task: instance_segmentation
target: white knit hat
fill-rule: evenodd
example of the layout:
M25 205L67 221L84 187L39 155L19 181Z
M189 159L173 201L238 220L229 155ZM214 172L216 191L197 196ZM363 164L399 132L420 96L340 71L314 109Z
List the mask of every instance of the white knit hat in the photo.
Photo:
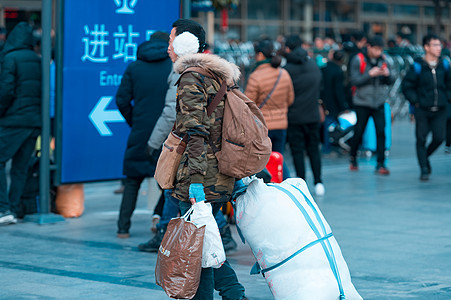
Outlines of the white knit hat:
M199 48L199 41L197 37L191 33L187 31L186 31L174 37L173 44L174 52L178 57L188 54L194 54L198 52Z

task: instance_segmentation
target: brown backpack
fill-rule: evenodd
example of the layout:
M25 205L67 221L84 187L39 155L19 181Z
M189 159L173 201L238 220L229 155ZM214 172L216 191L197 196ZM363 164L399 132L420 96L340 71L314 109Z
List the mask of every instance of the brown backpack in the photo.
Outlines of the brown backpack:
M224 96L226 96L225 103L222 130L221 149L217 149L210 138L209 143L215 153L218 160L218 167L220 173L239 179L258 173L264 169L269 159L272 149L271 139L268 136L268 130L262 113L255 103L239 90L238 86L228 87L224 79L219 90L212 102L208 105L207 110L208 116L212 113ZM185 70L182 75L188 72L197 72L205 76L217 78L202 68L192 67Z

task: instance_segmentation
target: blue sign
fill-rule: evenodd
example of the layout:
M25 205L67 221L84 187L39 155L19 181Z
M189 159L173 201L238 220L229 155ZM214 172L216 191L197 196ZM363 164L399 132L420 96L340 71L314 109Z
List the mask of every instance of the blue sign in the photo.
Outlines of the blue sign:
M127 139L130 129L116 107L114 98L124 71L128 64L136 60L137 47L151 36L156 30L163 30L169 33L173 22L180 17L180 0L153 1L149 0L104 0L100 1L84 0L64 0L64 28L61 113L61 131L60 176L59 181L63 183L97 181L122 178L122 165Z

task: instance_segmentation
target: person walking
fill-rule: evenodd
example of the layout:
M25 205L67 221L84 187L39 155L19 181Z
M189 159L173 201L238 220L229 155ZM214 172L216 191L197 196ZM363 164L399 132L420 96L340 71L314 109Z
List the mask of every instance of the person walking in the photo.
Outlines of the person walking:
M154 175L156 165L150 163L146 155L147 142L157 119L163 108L165 95L168 88L167 79L172 67L171 61L166 50L168 46L168 33L157 32L152 35L150 40L143 43L138 47L137 56L137 61L131 63L127 68L122 78L121 83L116 95L116 104L127 123L131 128L123 161L124 187L117 226L117 237L122 238L128 238L131 224L131 217L135 208L139 189L144 179Z
M295 99L288 111L288 141L292 154L297 176L306 180L306 175L304 153L306 152L309 158L314 178L315 192L316 196L323 196L325 193L325 188L321 176L321 159L319 147L320 143L319 124L320 120L319 105L320 88L322 78L321 71L313 59L309 57L307 51L302 48L302 39L297 35L292 35L286 38L286 45L285 49L287 62L285 68L291 76L293 82Z
M35 148L36 140L40 133L41 123L41 58L33 51L33 36L31 26L23 21L14 27L7 39L1 54L2 58L0 81L0 225L15 224L18 218L23 218L24 214L20 201L24 188L30 159ZM12 159L10 174L9 195L8 190L5 166L9 159Z
M268 134L272 143L272 150L284 154L288 123L287 115L288 107L294 102L294 93L292 81L287 71L280 67L281 61L281 57L275 54L273 41L269 39L263 39L254 45L255 51L256 67L249 77L245 91L246 96L255 102L262 112L268 128ZM284 160L283 167L283 179L289 178L289 172Z
M390 173L385 163L385 119L384 104L388 100L389 92L388 86L394 82L394 77L383 55L384 40L379 36L374 36L368 40L367 51L355 56L351 62L350 77L351 84L356 87L353 99L353 108L356 112L357 120L354 131L354 135L350 142L350 171L358 171L357 152L362 141L362 137L368 121L369 117L372 116L375 123L377 144L377 159L376 174L383 175L389 175Z
M442 45L439 37L433 34L429 34L423 37L423 45L425 52L424 57L415 61L414 65L407 73L403 80L402 87L403 94L414 107L414 114L416 125L415 133L416 137L416 147L417 157L420 169L420 181L427 181L431 172L431 166L429 158L445 139L446 132L447 112L447 107L451 101L451 78L449 62L440 57ZM432 141L426 146L427 135L432 131Z
M177 88L176 119L174 129L178 136L182 137L186 135L189 137L185 151L178 168L173 190L171 196L179 201L179 207L182 215L186 213L194 203L201 201L209 201L212 205L212 214L216 215L223 203L230 200L235 183L235 178L219 173L218 168L218 161L209 143L209 139L216 148L221 148L221 134L224 106L224 98L220 102L209 116L206 109L209 101L217 94L223 79L231 87L239 78L240 72L237 66L215 55L202 53L206 47L205 38L205 32L201 25L194 21L187 19L180 19L175 22L171 31L168 52L174 64L174 70L181 75L188 67L200 67L207 73L211 73L213 77L205 76L197 72L189 72L180 77ZM223 298L232 300L247 299L244 294L244 288L238 281L236 274L227 260L219 269L207 268L202 268L199 286L193 299L214 299L214 289L220 290L220 294ZM198 53L191 54L193 50Z
M322 151L324 154L328 154L333 150L329 138L329 126L333 124L339 124L338 117L340 113L348 109L344 85L344 73L341 67L344 61L344 53L341 49L333 52L333 58L327 64L325 68L321 69L323 78L321 92L321 97L325 111L325 120L323 124L324 141Z

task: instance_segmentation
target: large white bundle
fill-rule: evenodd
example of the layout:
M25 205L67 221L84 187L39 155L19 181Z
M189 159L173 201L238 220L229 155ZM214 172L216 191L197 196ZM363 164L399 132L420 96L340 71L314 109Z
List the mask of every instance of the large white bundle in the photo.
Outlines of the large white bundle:
M278 264L297 252L301 252L279 266L263 274L275 299L291 299L296 300L307 299L324 300L345 299L349 300L362 299L351 282L349 271L340 249L335 239L331 234L331 229L310 194L304 180L297 178L290 178L279 184L271 184L267 185L260 179L252 180L245 194L241 195L236 202L236 221L238 226L249 245L260 267L266 269ZM307 249L300 251L305 245Z

